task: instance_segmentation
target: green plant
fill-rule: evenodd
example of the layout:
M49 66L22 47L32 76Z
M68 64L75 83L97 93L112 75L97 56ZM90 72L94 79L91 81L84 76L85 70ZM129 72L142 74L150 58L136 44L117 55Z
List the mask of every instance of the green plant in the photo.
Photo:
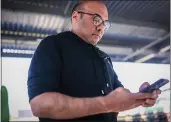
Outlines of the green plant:
M8 91L6 87L5 86L1 86L1 121L4 122L2 121L6 122L9 121L9 110L8 97Z

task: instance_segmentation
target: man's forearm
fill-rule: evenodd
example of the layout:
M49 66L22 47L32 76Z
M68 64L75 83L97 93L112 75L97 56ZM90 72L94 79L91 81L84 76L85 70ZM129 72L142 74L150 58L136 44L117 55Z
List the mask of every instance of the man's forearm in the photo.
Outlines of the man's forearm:
M32 107L33 112L35 109L36 113L36 116L41 117L51 118L56 119L69 119L81 117L107 112L107 110L105 110L105 106L103 102L103 98L102 97L86 98L75 98L58 93L46 93L39 96L38 95L37 101L37 105L38 103L40 104L36 106L36 104L34 105ZM43 101L39 103L38 100L42 100ZM34 104L34 100L33 103Z

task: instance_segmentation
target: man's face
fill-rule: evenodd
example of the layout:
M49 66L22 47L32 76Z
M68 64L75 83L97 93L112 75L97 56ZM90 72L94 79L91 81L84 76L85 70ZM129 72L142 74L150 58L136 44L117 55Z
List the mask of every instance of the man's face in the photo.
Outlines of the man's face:
M99 15L102 21L108 20L108 13L106 8L105 5L99 2L94 1L92 2L87 3L84 5L84 9L80 10L77 10L85 13L83 13L77 13L81 15L82 14L82 18L79 19L77 23L77 30L79 34L79 36L80 36L88 43L94 45L96 45L98 42L102 37L104 33L104 25L102 24L98 26L94 25L94 19L96 19L96 17L98 21L98 16L97 18L96 15L94 15L84 14L86 13L95 14Z

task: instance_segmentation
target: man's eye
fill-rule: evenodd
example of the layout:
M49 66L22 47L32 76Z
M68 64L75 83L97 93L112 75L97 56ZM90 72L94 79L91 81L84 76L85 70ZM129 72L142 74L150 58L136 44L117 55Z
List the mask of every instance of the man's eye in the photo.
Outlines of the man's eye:
M97 24L95 25L100 24L101 21L98 19L94 19L94 24Z
M94 24L98 24L100 22L98 20L94 20Z

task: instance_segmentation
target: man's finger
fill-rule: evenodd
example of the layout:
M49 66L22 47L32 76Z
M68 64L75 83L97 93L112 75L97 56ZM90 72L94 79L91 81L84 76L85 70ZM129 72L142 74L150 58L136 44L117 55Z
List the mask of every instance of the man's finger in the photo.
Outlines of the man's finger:
M144 102L145 104L145 100L136 100L132 106L131 105L129 109L132 109L142 105Z
M161 90L159 90L161 89L157 90L157 94L161 94Z
M157 94L157 90L155 90L151 93L156 94Z
M161 90L159 89L157 90L155 90L151 93L156 94L161 94Z
M148 99L145 101L145 104L152 106L156 103L156 100Z
M143 103L142 106L145 107L150 107L152 106L145 103Z
M133 94L132 98L135 99L139 100L137 99L143 99L152 98L153 96L153 94L151 93L133 93L132 96Z
M157 100L156 99L158 98L158 94L156 93L152 95L151 99Z
M155 100L151 100L147 101L146 99L145 103L142 104L143 107L151 107L157 102Z

